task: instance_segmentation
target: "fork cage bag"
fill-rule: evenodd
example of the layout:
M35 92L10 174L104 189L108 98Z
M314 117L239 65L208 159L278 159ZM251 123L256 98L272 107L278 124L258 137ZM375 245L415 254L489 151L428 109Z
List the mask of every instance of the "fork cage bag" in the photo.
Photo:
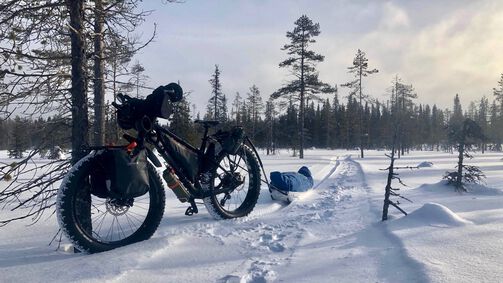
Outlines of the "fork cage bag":
M103 198L109 197L125 199L138 197L146 193L149 189L149 180L147 154L145 150L141 150L132 155L121 149L107 149L98 157L97 162L91 173L91 193L96 196Z

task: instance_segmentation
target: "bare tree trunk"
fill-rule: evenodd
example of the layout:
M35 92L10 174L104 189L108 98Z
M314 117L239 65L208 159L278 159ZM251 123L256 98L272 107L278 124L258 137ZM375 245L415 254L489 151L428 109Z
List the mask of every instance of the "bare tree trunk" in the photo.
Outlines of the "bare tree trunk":
M304 43L302 43L301 65L301 75L300 82L301 80L300 100L300 139L299 158L302 159L304 158L304 121L305 123L304 116L305 98L305 94L304 67L305 69L304 60ZM304 32L302 33L303 37L304 37Z
M364 159L363 137L364 133L363 132L363 116L362 93L362 71L363 66L360 62L359 79L359 128L360 140L359 138L360 144L360 157Z
M72 110L72 164L74 164L86 154L82 151L83 147L88 145L88 111L86 89L87 89L85 61L85 43L83 31L84 31L84 0L67 0L66 4L68 8L70 16L70 23L71 53L71 62L72 68L71 72L72 78L71 96Z
M386 221L388 218L388 212L390 201L391 200L389 200L392 188L391 186L394 172L393 173L395 157L395 148L394 144L391 151L391 155L390 159L391 159L388 169L387 183L385 189L385 195L383 207L382 217L382 221Z
M463 186L462 185L463 163L465 146L465 144L466 122L465 124L464 122L463 125L460 142L458 148L458 162L457 175L456 182L455 186L457 190L462 190Z
M94 145L105 145L105 101L104 81L103 77L104 75L103 52L103 6L101 0L95 0L95 14L94 31L95 35L94 42L94 111L95 115L94 128Z

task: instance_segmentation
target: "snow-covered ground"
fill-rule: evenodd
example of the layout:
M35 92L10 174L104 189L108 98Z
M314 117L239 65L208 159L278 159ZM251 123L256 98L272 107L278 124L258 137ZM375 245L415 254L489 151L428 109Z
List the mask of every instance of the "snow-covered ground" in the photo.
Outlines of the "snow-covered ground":
M386 173L380 170L389 164L383 151L369 151L364 159L359 159L356 151L308 150L303 161L293 157L285 150L275 156L262 156L267 171L294 171L306 164L314 174L316 189L299 195L289 206L271 201L267 188L263 186L258 205L252 214L246 218L222 221L212 220L202 205L200 214L189 217L184 215L186 204L180 204L169 191L164 218L158 230L150 240L104 253L90 255L74 254L47 244L58 230L55 217L46 218L33 226L27 227L28 222L13 223L0 229L0 282L67 282L71 281L104 282L498 282L503 280L503 212L503 154L491 153L477 154L471 163L480 166L487 176L487 185L473 187L469 193L459 194L439 181L445 172L455 167L455 155L435 152L413 152L397 161L397 165L422 166L417 170L401 170L400 175L408 187L400 191L415 203L402 202L401 206L410 213L406 218L390 207L391 219L385 223L380 221ZM18 213L3 210L1 219ZM63 248L69 243L64 240Z

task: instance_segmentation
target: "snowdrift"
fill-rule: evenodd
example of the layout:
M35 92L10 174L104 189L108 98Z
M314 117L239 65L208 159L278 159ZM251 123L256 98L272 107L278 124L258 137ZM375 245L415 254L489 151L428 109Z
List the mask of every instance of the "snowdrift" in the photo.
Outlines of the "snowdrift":
M426 203L420 208L412 212L408 215L394 221L394 224L399 227L406 228L412 226L427 226L450 227L455 227L462 226L473 223L459 216L448 208L440 204L436 203Z

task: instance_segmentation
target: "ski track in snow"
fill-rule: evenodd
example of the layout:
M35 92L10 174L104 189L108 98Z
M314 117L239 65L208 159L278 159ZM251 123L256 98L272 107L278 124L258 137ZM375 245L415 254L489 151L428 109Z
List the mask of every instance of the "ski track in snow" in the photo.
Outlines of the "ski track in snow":
M164 219L154 237L147 241L105 253L93 255L75 255L58 252L63 260L66 256L65 268L67 272L59 272L57 281L63 282L68 280L122 282L152 281L159 282L303 282L420 282L429 281L424 274L422 265L408 257L399 239L389 232L385 224L379 223L380 203L372 202L374 197L367 186L361 166L349 156L331 158L329 165L316 165L313 171L316 182L315 189L297 196L290 205L286 206L271 201L267 190L263 187L257 208L250 216L239 219L215 221L203 212L194 217L174 216L177 212L167 210ZM57 260L53 262L42 262L42 270L52 270L59 264ZM3 269L7 274L28 268L21 266ZM20 280L19 276L7 276L6 282ZM30 272L23 276L30 277Z

